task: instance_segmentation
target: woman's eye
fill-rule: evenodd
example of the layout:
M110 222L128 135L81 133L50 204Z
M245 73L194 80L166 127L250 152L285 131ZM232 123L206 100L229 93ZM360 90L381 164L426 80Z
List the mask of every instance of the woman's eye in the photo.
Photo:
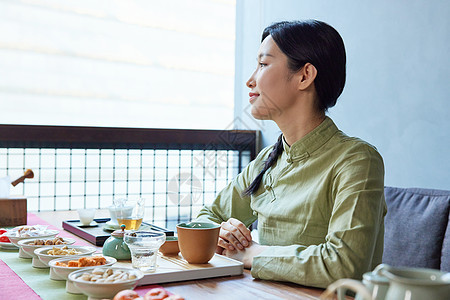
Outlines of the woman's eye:
M264 67L268 64L263 63L259 63L260 68L261 67Z

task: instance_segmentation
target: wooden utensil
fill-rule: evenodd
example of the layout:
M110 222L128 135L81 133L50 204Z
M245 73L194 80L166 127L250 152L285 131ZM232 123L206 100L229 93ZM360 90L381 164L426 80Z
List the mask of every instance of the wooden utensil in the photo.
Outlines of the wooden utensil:
M27 169L24 173L25 174L12 182L10 183L14 186L22 182L27 178L34 178L34 174L32 170L31 169Z

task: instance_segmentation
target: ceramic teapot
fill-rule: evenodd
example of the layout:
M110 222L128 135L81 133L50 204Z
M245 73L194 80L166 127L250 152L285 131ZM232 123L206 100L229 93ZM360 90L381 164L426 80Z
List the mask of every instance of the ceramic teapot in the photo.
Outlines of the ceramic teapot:
M121 230L117 230L113 232L109 238L104 242L102 253L106 256L110 256L115 258L118 260L127 260L131 259L131 253L127 245L123 239L125 232L125 225L121 224Z
M450 293L450 273L446 273L438 270L422 268L399 268L381 264L375 268L374 272L368 272L363 275L363 282L350 279L342 279L331 284L321 296L321 299L332 299L336 290L338 295L339 300L345 299L345 291L350 290L356 292L355 300L421 300L425 299L442 300L448 300Z

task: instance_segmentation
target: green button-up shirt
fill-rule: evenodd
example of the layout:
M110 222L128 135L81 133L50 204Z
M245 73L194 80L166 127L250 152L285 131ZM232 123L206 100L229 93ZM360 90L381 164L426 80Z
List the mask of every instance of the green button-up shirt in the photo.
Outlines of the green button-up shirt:
M242 193L262 169L265 161L272 150L272 146L263 149L253 161L231 182L219 194L211 206L203 208L197 218L220 223L232 217L240 220L248 226L258 219L259 244L271 246L253 259L251 273L256 278L293 282L308 286L325 287L339 278L361 278L363 273L373 269L377 264L381 263L383 247L385 206L384 195L384 167L382 158L373 146L359 139L347 136L337 128L331 119L327 117L318 127L290 147L283 141L284 150L276 162L265 174L257 193L248 197L243 197Z

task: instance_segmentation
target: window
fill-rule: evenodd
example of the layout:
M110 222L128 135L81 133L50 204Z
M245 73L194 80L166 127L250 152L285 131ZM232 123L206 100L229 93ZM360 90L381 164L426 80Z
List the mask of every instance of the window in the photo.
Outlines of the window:
M69 125L90 126L220 129L228 128L233 121L235 17L235 0L180 0L160 1L138 0L108 1L76 0L70 1L32 0L0 1L0 123L7 124Z

